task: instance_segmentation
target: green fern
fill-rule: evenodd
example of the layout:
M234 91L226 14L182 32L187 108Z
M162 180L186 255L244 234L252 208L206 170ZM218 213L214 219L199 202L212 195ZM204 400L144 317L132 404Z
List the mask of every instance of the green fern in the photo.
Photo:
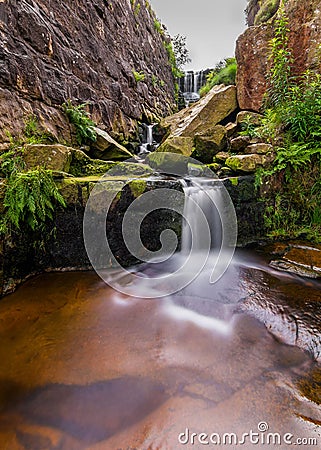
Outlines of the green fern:
M70 122L75 126L76 136L77 141L79 145L85 144L89 142L95 142L97 138L96 131L92 128L96 125L91 119L88 112L85 110L86 104L81 104L75 107L72 103L70 99L62 105L63 110L67 116Z
M4 201L5 213L1 220L0 229L2 233L8 231L12 225L15 229L19 229L25 224L33 230L42 229L47 219L52 220L54 211L56 205L66 206L65 202L62 196L59 192L52 177L52 172L43 168L32 170L25 172L13 172L7 181L7 186Z

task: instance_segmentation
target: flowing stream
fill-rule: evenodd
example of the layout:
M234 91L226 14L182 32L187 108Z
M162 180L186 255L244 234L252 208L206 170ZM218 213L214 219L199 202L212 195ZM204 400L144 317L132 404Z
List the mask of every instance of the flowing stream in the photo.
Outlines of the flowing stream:
M211 232L209 259L201 273L180 291L161 298L147 299L125 295L110 288L93 272L44 274L33 278L0 302L1 365L0 370L0 448L11 450L83 450L158 450L216 448L269 448L288 449L297 448L297 439L303 439L308 449L321 448L321 428L320 393L321 367L318 362L320 346L320 312L321 284L271 269L264 253L246 250L237 250L231 264L216 283L210 283L211 255L215 253L222 235L217 213L211 206L213 200L219 205L221 192L218 188L202 189L185 184L186 199L192 197L204 212ZM163 288L160 274L170 273L192 248L191 232L196 236L202 234L193 205L186 200L184 215L190 221L190 229L184 222L181 250L166 262L152 263L132 268L143 278L155 278L155 290ZM207 245L202 236L194 244L198 255Z

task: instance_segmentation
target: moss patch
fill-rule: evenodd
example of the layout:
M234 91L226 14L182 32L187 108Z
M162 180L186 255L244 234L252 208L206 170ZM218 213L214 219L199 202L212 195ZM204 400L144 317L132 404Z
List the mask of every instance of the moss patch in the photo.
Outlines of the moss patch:
M129 186L134 197L136 198L138 197L145 192L146 188L146 180L139 179L135 179L135 180L130 181Z
M255 18L254 25L258 25L267 21L272 18L277 11L280 3L280 0L264 0Z
M72 175L76 176L89 175L103 174L108 171L117 163L111 162L100 160L93 159L86 155L83 151L79 150L73 150L72 158L69 171Z

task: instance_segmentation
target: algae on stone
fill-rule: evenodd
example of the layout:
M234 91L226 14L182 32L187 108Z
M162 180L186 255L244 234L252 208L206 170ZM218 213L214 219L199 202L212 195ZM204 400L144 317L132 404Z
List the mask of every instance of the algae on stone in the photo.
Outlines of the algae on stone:
M135 198L139 197L139 196L145 192L146 188L147 185L146 180L140 179L136 179L132 180L128 183L132 193Z

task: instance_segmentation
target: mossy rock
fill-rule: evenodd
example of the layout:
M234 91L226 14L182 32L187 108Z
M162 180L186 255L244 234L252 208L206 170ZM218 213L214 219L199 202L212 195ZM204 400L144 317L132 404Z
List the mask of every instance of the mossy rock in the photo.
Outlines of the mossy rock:
M258 113L252 111L248 111L244 110L245 111L240 111L237 115L236 121L238 126L240 127L245 126L249 124L254 126L258 126L261 125L262 115Z
M221 165L219 163L213 162L215 163L207 164L207 166L208 168L215 173L221 168Z
M213 159L213 163L224 163L231 155L227 152L218 152Z
M131 152L117 142L106 132L102 130L97 127L93 127L97 137L95 142L91 144L91 151L92 155L96 158L107 161L113 160L117 161L127 159L133 156Z
M45 169L65 172L69 172L72 156L74 149L60 144L46 145L48 144L29 144L24 147L23 153L22 157L25 164L26 169L29 170L35 169L38 167L44 167Z
M206 130L201 133L197 133L194 138L195 149L192 154L192 158L193 157L200 161L204 163L210 163L213 161L213 157L219 152L225 149L227 145L227 139L225 126L217 125L210 129Z
M185 156L189 156L193 153L194 149L194 141L192 137L174 136L176 137L169 137L157 148L156 152L160 152L177 153Z
M252 144L246 147L244 151L245 154L268 154L273 152L273 146L269 144L263 143L254 143L256 144Z
M214 170L210 167L211 165L200 164L192 163L188 163L188 174L191 176L212 178L216 176Z
M263 2L261 2L261 5L259 10L255 17L254 24L255 25L259 25L271 19L277 11L279 7L280 3L280 0L263 0Z
M178 175L184 175L188 174L188 166L189 158L177 153L161 152L154 152L147 155L146 161L152 168L158 172L167 174Z
M107 162L102 160L93 159L80 150L73 149L71 162L69 172L71 174L78 177L81 176L85 176L103 174L111 169L116 163L111 161Z
M112 167L108 172L107 176L127 176L128 178L133 177L144 177L152 175L154 172L148 164L143 164L131 162L119 162Z
M128 183L132 193L135 198L139 197L141 195L146 191L146 187L147 185L146 180L140 179L134 179Z
M238 172L251 173L256 171L260 167L264 167L270 162L269 158L265 155L253 154L248 155L237 155L229 157L225 162L226 166L233 170L234 172Z

